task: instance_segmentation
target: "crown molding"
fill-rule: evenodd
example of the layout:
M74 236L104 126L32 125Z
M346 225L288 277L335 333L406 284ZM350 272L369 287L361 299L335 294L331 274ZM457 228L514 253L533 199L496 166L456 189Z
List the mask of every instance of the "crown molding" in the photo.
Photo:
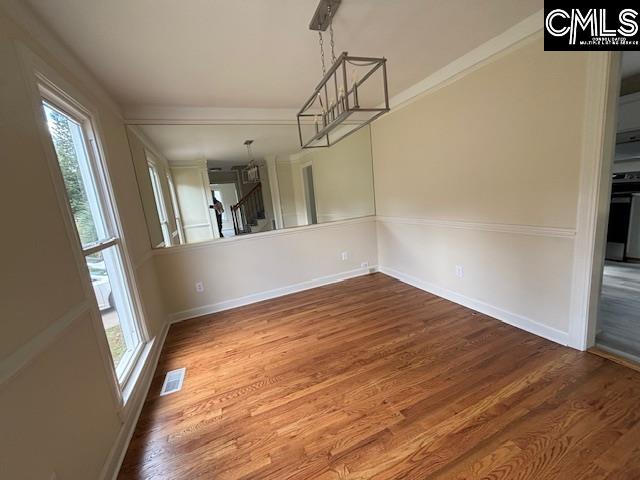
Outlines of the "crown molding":
M46 27L28 7L16 0L0 0L0 4L5 10L11 19L28 31L42 45L46 45L51 54L56 58L128 124L136 125L147 124L193 124L197 125L212 124L235 124L296 125L297 108L239 108L158 106L150 105L119 107L81 61ZM473 71L520 42L541 31L543 27L543 10L540 10L502 33L479 46L390 99L391 112L398 110L418 99L428 92Z
M497 59L499 54L504 53L523 41L542 31L544 20L543 10L540 10L499 35L484 43L390 99L391 112L398 110L418 99L423 95L463 76L491 61ZM269 124L279 125L296 125L297 109L281 108L228 108L206 107L168 107L148 105L125 108L124 116L127 123L132 124Z
M59 37L50 30L24 2L16 0L0 0L0 7L15 24L24 30L27 35L37 44L39 48L48 52L56 62L69 71L76 78L68 79L73 83L95 97L101 103L108 107L119 119L123 119L123 112L120 106L116 103L98 80L85 65L64 43ZM57 71L56 65L50 65ZM48 63L49 59L43 59Z
M480 45L427 77L391 98L390 101L391 113L412 103L428 93L472 72L476 69L499 58L499 54L507 53L510 49L526 39L531 39L536 34L542 32L544 21L544 11L541 9L497 36Z
M299 110L284 108L229 108L207 107L174 107L152 106L125 107L124 116L126 123L135 125L152 124L202 125L209 124L251 124L296 125L296 115Z

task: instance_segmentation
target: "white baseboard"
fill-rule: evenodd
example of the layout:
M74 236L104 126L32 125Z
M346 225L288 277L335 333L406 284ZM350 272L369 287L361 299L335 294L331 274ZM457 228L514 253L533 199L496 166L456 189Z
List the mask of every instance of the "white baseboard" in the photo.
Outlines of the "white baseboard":
M147 360L134 391L129 401L134 403L129 410L129 414L122 425L117 438L106 460L99 478L102 480L116 480L130 442L139 418L152 381L167 334L170 324L166 324L160 333L153 342Z
M542 324L534 320L469 297L460 294L450 290L422 280L389 267L381 266L377 269L383 273L415 287L451 301L492 317L533 334L560 344L565 346L569 344L569 337L568 333Z
M170 314L170 323L174 323L185 320L226 310L302 291L364 275L377 271L377 266L372 266L365 268L360 268L335 274L317 278L291 285L249 295L189 309Z

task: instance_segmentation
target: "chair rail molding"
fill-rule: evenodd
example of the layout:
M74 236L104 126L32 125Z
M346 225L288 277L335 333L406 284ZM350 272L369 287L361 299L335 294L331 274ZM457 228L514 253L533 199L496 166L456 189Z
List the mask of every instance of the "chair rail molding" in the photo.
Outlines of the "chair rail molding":
M488 223L438 218L420 217L422 218L386 216L377 216L376 219L382 223L428 226L433 227L463 229L505 233L534 236L555 237L573 239L576 233L575 229L518 224L510 224Z
M85 300L70 308L60 317L52 322L43 330L31 338L14 352L0 362L0 387L12 378L31 363L35 359L40 355L70 326L78 319L90 312L91 306L89 300Z

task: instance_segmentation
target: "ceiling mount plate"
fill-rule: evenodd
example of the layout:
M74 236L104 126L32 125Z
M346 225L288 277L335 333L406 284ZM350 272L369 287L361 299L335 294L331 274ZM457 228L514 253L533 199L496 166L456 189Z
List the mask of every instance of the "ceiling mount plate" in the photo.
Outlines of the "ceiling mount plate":
M309 25L309 29L317 31L326 31L331 20L335 15L342 0L320 0L315 12Z

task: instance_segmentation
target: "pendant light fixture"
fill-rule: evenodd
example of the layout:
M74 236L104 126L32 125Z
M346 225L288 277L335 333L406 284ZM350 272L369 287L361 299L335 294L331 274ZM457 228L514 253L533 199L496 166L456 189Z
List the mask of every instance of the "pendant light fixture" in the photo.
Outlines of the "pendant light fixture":
M254 159L251 147L253 140L249 139L244 141L244 145L246 146L248 158L248 163L246 167L242 170L243 174L243 183L255 183L260 181L259 169L259 165Z
M311 30L318 31L323 77L297 115L300 144L302 148L329 147L368 124L380 116L389 111L386 62L386 58L362 57L351 56L345 51L336 58L334 48L334 37L332 21L340 4L340 0L320 0L317 8L309 26ZM325 65L323 32L329 29L330 35L331 57L332 64L327 71Z

